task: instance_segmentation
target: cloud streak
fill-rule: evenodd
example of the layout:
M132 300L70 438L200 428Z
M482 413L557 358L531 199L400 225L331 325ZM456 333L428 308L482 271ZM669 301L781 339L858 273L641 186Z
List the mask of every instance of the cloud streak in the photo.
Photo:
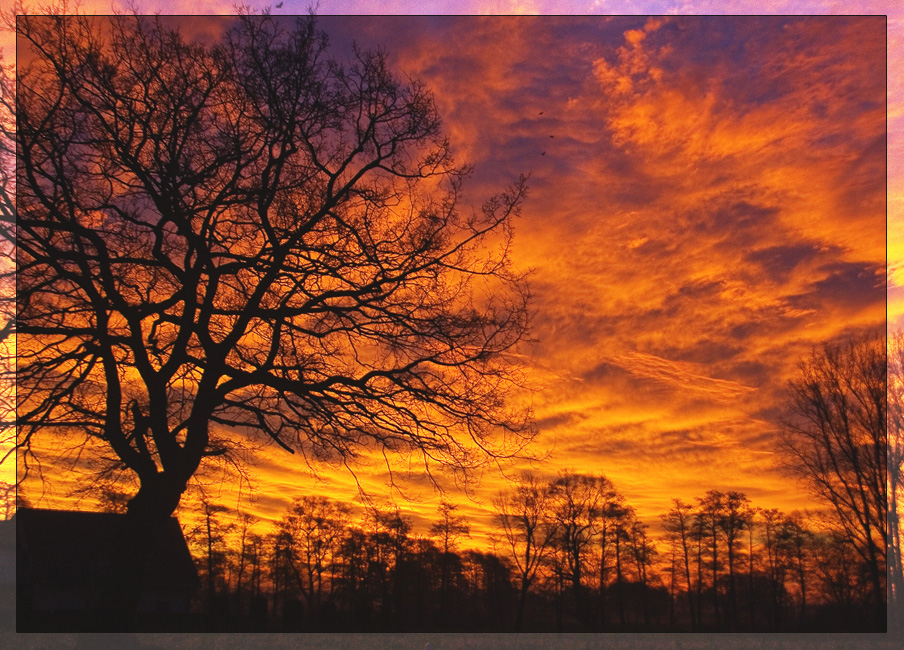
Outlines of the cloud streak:
M672 497L690 499L710 489L740 489L762 506L792 509L808 505L807 496L775 468L777 414L782 410L784 386L813 344L883 325L887 279L901 286L901 236L892 224L886 266L885 229L886 124L885 23L883 17L616 17L569 18L322 18L338 55L347 52L353 39L366 47L386 46L394 66L424 80L433 92L458 157L476 165L465 196L474 204L523 172L531 173L531 192L517 226L516 263L532 270L535 346L523 352L539 390L532 398L540 430L540 450L550 452L540 471L551 476L566 467L608 475L648 521L667 508ZM323 491L323 486L292 467L297 459L272 451L257 466L261 513L274 518L287 494ZM489 523L489 500L505 482L488 474L475 502L460 500L472 520ZM426 528L435 508L433 487L416 479L409 490L416 500L406 506ZM342 468L325 468L321 473L335 496L352 499L358 487ZM374 493L387 493L385 468L375 461L359 468L361 483ZM684 10L679 3L633 3L639 12ZM902 314L904 295L894 293L888 310Z
M710 18L624 18L573 20L500 19L446 24L430 37L453 46L438 49L422 36L397 55L401 66L413 70L434 88L456 142L476 165L480 190L503 181L520 163L532 172L532 192L519 228L519 262L534 269L536 363L549 385L535 400L545 439L553 445L552 465L606 473L649 513L667 507L667 495L686 497L709 488L740 489L777 498L779 507L800 507L806 498L773 469L777 413L785 383L813 344L860 329L880 326L884 318L884 77L884 24L880 19ZM654 463L657 477L638 483L637 473Z

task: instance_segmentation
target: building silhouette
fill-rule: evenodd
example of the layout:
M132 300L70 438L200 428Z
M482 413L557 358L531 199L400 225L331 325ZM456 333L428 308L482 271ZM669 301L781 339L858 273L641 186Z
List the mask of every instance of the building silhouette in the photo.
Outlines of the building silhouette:
M180 628L179 620L188 621L192 601L199 584L197 571L178 522L174 517L151 525L124 514L19 508L11 521L15 524L16 556L17 631L145 631Z

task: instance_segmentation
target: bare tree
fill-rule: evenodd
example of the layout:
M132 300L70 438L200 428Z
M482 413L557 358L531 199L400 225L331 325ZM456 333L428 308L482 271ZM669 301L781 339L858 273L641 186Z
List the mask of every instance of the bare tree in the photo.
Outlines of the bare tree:
M531 435L528 414L509 408L507 396L519 386L518 370L507 355L525 333L527 290L508 260L513 221L525 192L523 179L476 210L460 209L459 192L467 168L455 165L430 93L417 81L402 81L389 70L384 53L357 51L349 64L327 60L327 39L310 16L290 22L269 16L225 18L218 41L190 42L161 17L22 17L15 23L20 51L17 96L3 98L18 123L13 137L17 153L15 212L0 205L0 235L16 245L18 281L15 364L18 393L16 421L5 420L5 431L18 426L17 447L25 464L34 457L36 435L69 433L113 452L115 463L136 475L140 486L128 509L149 519L172 514L189 480L208 456L226 454L235 436L259 436L303 455L308 464L326 460L349 464L363 450L412 455L428 475L438 467L451 468L459 479L481 464L518 453ZM13 333L8 321L0 335Z
M210 614L223 609L217 605L222 603L222 597L229 591L229 537L234 528L233 524L227 522L229 511L227 507L212 502L207 494L201 493L195 505L196 509L202 517L184 532L190 547L206 592L203 597L206 611Z
M15 247L7 236L9 225L15 218L16 187L15 180L15 120L14 109L16 97L13 68L3 64L0 57L0 351L0 406L0 422L15 420L16 400L15 358L7 352L12 342L12 335L16 314L15 300L16 288L16 270ZM16 443L16 429L0 427L0 465L15 457Z
M728 592L728 612L729 622L735 629L738 624L738 614L736 580L736 570L741 533L747 528L751 526L752 512L748 497L743 493L736 491L730 491L723 495L722 509L723 513L720 523L720 527L725 543L729 579Z
M385 572L382 580L377 581L382 588L381 593L375 594L375 600L382 602L382 618L398 621L403 614L402 609L404 598L404 565L411 551L412 520L403 514L397 505L388 505L383 507L369 507L366 512L366 519L371 530L367 538L367 544L372 547L371 573L378 566Z
M887 356L888 370L888 497L889 501L888 522L889 527L887 549L892 621L899 630L904 625L904 566L902 557L899 506L904 496L904 425L904 330L897 330L892 334L889 343Z
M763 525L762 532L765 555L763 559L765 571L770 585L771 597L771 623L772 629L780 629L782 620L781 616L786 592L785 585L788 569L784 561L780 539L781 526L785 518L784 513L774 508L762 510Z
M716 626L720 628L722 624L722 615L720 607L719 586L719 578L721 574L723 563L721 558L720 531L724 513L725 494L717 490L709 490L704 497L697 497L696 517L698 521L698 533L705 542L709 553L709 565L712 593L712 600Z
M851 540L866 568L871 584L876 615L884 620L886 593L886 552L888 539L887 428L887 392L886 339L883 333L837 345L829 344L814 351L810 358L800 364L798 377L790 385L791 412L785 423L784 443L792 471L805 480L815 495L830 506L837 523Z
M691 505L677 498L673 500L674 507L662 516L668 540L681 558L684 572L692 631L697 629L699 624L696 614L695 601L692 587L691 570L691 546L693 514Z
M252 598L256 595L255 588L256 569L258 564L260 539L253 531L254 517L248 513L239 512L238 534L237 547L234 551L235 557L235 596L237 608L240 613L244 612L243 604L246 573L250 572L250 597Z
M748 590L747 594L748 598L748 607L750 630L755 632L757 623L756 622L755 575L755 568L757 557L755 550L754 533L758 523L757 519L763 508L751 506L748 511L749 519L747 528L748 532Z
M507 550L513 560L518 573L519 583L519 593L516 612L515 631L520 633L523 623L524 611L528 592L555 535L557 528L549 510L551 495L550 485L540 482L533 474L525 473L510 491L503 492L493 501L496 511L496 518L503 532Z
M317 612L322 602L324 587L324 574L329 572L332 576L332 566L343 532L344 526L349 514L349 508L345 505L321 496L307 496L294 499L292 504L277 525L277 532L289 540L290 550L287 558L301 590L311 611Z
M614 489L609 479L603 476L583 475L565 469L551 485L551 508L557 531L556 542L565 559L579 618L589 627L590 613L586 605L585 590L585 570L592 544L596 535L598 523L607 503L611 501Z
M658 551L647 533L648 525L635 518L632 522L628 535L628 539L635 562L637 571L637 578L641 588L642 609L645 628L650 628L650 619L648 601L648 593L650 582L650 569L653 563L658 556Z
M857 555L848 536L839 531L830 531L815 536L813 548L814 578L821 587L821 597L842 611L852 611L857 603L858 584L861 573L857 564Z
M798 625L803 623L807 607L807 593L808 584L807 575L811 569L810 550L813 544L813 534L803 525L802 518L797 514L792 514L782 521L778 531L778 545L788 559L788 564L796 579L799 599L798 616Z
M595 527L599 542L600 555L599 578L599 597L600 601L599 612L601 627L605 630L608 620L608 587L610 580L610 566L609 561L614 553L613 547L619 544L618 535L625 521L631 518L632 511L624 498L610 482L605 488L601 505L597 513ZM621 589L620 572L618 576L620 589Z
M433 536L438 540L440 548L445 555L455 552L461 539L470 536L470 526L465 518L456 513L458 506L442 499L438 508L440 519L431 526L430 530Z
M458 506L442 499L439 506L440 519L431 526L430 532L437 539L439 548L442 552L441 559L440 592L440 615L444 620L448 613L448 596L452 580L453 566L460 562L455 553L462 538L470 536L470 526L465 518L455 513Z

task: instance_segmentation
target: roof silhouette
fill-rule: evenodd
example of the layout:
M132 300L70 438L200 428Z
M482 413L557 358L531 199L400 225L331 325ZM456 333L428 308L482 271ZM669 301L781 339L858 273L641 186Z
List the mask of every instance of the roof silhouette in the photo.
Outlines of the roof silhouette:
M129 515L111 513L19 508L14 517L20 556L17 560L19 579L61 587L74 586L102 585L116 572L126 569L140 575L142 589L189 590L198 586L197 571L177 520L173 517L152 526L140 526L141 553L134 553L136 522Z

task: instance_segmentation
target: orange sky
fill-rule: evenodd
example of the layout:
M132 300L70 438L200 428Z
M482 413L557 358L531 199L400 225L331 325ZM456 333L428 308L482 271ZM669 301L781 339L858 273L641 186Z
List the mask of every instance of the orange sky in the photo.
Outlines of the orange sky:
M888 263L886 259L886 25L885 18L463 18L372 18L353 20L325 16L321 21L340 54L353 37L365 46L386 46L394 66L424 80L433 91L458 157L476 165L466 193L476 204L523 172L531 175L529 196L516 227L516 264L532 270L534 344L521 351L539 390L532 395L540 433L536 452L549 455L536 470L552 477L562 467L605 474L651 524L676 496L689 501L710 489L745 491L757 505L792 510L810 505L805 494L774 467L777 424L785 386L798 360L819 342L883 325L888 281L888 320L904 315L904 278L900 175L889 177ZM352 500L357 492L355 479L344 470L322 469L318 481L279 448L266 448L253 469L256 503L248 508L276 518L292 496L312 492ZM487 473L472 500L450 494L471 521L475 542L485 541L491 498L505 483L496 473ZM397 500L426 530L439 501L431 486L414 476L407 489L414 501ZM378 498L389 497L383 468L363 463L356 478ZM59 483L42 505L50 505L66 491ZM228 482L220 497L236 504ZM889 120L898 120L897 101L888 110Z

